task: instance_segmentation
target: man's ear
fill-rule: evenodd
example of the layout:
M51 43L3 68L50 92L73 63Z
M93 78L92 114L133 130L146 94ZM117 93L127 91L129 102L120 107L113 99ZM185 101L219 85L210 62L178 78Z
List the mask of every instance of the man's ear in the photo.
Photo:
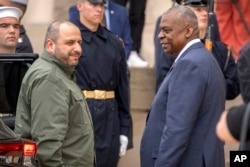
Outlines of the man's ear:
M45 45L46 49L49 53L53 55L54 53L55 48L55 44L53 40L49 39L47 39Z
M188 38L191 36L192 36L193 32L194 32L194 28L191 26L187 26L186 30L186 34L185 37Z
M78 11L81 11L82 6L82 2L78 1L76 5Z

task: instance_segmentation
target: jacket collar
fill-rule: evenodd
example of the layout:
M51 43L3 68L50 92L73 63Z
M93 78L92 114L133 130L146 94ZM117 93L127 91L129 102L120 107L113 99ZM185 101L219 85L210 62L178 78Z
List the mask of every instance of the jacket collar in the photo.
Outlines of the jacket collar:
M175 60L176 63L180 58L181 57L183 56L181 55L186 55L184 53L195 44L197 43L201 43L200 39L194 39L190 41L189 41L180 52Z
M59 60L55 57L50 54L45 50L44 50L41 56L41 60L42 59L53 64L55 64L71 79L75 79L75 68L73 68L69 67L64 64Z
M89 43L90 43L91 40L95 34L101 38L103 39L107 39L107 31L105 31L106 28L101 26L100 24L96 32L93 32L89 30L86 26L81 23L79 19L78 19L75 24L79 27L80 30L83 37L83 40Z

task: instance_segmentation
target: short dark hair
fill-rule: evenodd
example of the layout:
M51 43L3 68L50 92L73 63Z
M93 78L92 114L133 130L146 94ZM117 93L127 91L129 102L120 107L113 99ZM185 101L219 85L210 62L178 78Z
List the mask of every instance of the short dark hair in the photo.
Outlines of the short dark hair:
M46 36L45 35L44 47L46 42L49 39L53 40L55 42L57 41L60 33L60 25L65 24L69 24L75 26L74 24L66 20L58 20L60 21L55 21L51 23L47 29Z

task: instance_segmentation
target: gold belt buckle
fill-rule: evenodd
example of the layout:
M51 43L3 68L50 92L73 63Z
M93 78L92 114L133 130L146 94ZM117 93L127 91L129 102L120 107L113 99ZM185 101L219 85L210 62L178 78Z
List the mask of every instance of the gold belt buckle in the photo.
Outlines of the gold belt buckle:
M91 98L100 100L111 99L115 97L114 91L99 90L87 91L89 90L84 90L82 91L86 99L90 99Z
M106 91L100 90L94 90L94 93L95 99L106 99Z

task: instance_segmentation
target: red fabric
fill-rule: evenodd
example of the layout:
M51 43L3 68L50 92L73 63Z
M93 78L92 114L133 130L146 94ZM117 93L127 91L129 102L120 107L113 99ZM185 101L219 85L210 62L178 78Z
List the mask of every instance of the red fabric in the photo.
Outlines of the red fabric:
M247 31L242 20L236 7L232 0L215 0L215 12L217 17L220 35L221 36L221 40L229 46L233 51L235 60L239 59L238 58L240 48L246 41L250 40L250 36ZM239 5L242 12L245 20L249 28L250 28L250 8L249 10L250 4L250 0L238 0Z

